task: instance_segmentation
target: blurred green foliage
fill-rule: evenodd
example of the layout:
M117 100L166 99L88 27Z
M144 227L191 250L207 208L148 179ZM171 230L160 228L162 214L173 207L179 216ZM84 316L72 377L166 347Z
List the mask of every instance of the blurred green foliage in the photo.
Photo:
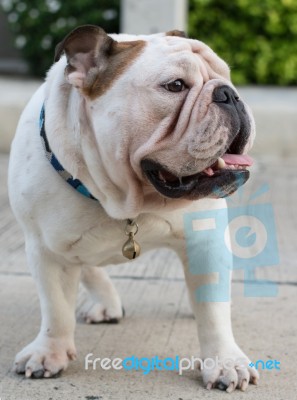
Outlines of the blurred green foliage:
M57 0L0 0L0 4L8 16L8 20L15 35L15 40L16 46L21 50L23 55L29 64L31 73L36 76L44 76L46 72L53 62L55 46L73 29L77 26L85 24L92 24L99 25L108 32L116 34L119 30L119 14L120 0L73 0L69 1Z
M218 53L231 67L233 81L237 84L249 84L253 83L287 85L297 84L297 0L189 0L190 7L189 18L189 36L204 41ZM55 45L70 31L76 26L84 24L95 24L101 26L108 32L119 32L120 0L74 0L70 1L56 0L0 0L2 7L7 14L12 29L15 34L16 46L21 49L24 56L28 62L33 75L43 76L52 63Z
M297 83L297 0L234 0L230 1L224 0L190 0L189 29L189 36L203 41L207 44L230 65L232 73L232 80L237 84L245 84L249 83L281 85L292 85Z

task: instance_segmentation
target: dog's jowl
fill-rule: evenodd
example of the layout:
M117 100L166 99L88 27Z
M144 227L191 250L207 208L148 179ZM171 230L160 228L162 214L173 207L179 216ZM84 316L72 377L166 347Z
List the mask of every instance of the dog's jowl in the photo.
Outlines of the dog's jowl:
M249 359L237 345L232 333L229 301L196 301L194 289L205 283L203 274L192 275L189 271L183 222L185 213L208 209L225 208L225 198L247 181L252 160L247 154L251 147L255 136L254 120L248 107L242 100L230 80L229 67L209 47L200 41L186 38L179 30L146 36L108 35L99 27L88 25L75 29L57 46L54 65L49 71L45 82L34 95L22 114L12 147L9 172L9 192L12 209L25 234L27 259L38 289L42 315L41 327L36 339L16 355L14 370L29 377L52 377L67 368L69 361L77 357L74 340L76 295L80 278L92 297L93 305L85 314L86 322L119 321L123 315L121 301L103 266L125 262L123 254L131 259L153 248L167 247L174 250L183 262L186 282L197 323L201 358L240 360L231 368L225 368L220 364L202 371L203 381L208 389L217 387L232 391L237 388L245 390L249 382L257 383L258 372L249 366ZM212 261L203 259L203 270ZM128 239L130 248L122 247Z

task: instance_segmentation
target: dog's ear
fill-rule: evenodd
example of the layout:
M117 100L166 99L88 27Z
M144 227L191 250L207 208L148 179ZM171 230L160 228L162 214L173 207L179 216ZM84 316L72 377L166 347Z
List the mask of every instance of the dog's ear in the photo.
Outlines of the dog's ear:
M91 97L95 97L103 93L124 70L127 65L137 56L144 45L144 41L118 42L114 40L100 27L93 25L85 25L77 28L67 35L62 42L57 45L55 52L55 61L58 61L64 52L67 59L67 65L65 69L65 73L69 83L77 88L81 89L84 94Z
M102 28L92 25L84 25L86 26L81 26L75 29L66 36L63 41L56 46L55 53L55 61L58 61L63 53L65 53L67 60L67 66L65 72L68 78L68 81L76 87L82 88L86 77L91 68L97 67L98 59L104 58L104 55L108 53L112 45L113 39L108 36Z
M172 30L165 33L166 36L176 36L180 37L187 38L187 34L183 31L177 30Z

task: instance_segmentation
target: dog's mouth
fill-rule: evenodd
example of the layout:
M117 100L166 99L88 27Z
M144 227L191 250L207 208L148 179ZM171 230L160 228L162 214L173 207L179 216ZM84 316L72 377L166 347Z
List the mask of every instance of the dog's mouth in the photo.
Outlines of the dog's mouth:
M141 162L141 166L144 173L148 179L158 192L163 195L170 198L186 198L190 200L194 200L205 197L221 198L230 195L248 180L250 172L246 169L253 164L252 158L247 155L235 154L226 153L220 157L212 164L200 172L193 175L185 176L180 177L170 172L160 164L152 160L146 159Z

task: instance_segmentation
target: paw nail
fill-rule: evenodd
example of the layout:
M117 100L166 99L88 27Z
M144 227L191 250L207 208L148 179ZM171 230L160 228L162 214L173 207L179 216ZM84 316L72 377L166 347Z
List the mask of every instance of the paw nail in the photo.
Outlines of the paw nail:
M212 388L212 384L213 383L209 382L206 387L207 390L211 390Z
M25 374L26 378L30 378L32 374L32 370L29 368L27 368Z
M50 371L45 371L44 376L45 378L49 378L51 376Z
M258 385L258 378L257 377L253 377L252 376L251 381L254 385Z
M247 387L248 387L248 383L246 379L245 379L242 381L241 388L240 387L241 391L246 391Z
M234 391L235 387L235 385L233 381L226 390L227 393L230 393Z
M75 353L67 353L69 359L72 360L76 360L76 358L77 358Z

